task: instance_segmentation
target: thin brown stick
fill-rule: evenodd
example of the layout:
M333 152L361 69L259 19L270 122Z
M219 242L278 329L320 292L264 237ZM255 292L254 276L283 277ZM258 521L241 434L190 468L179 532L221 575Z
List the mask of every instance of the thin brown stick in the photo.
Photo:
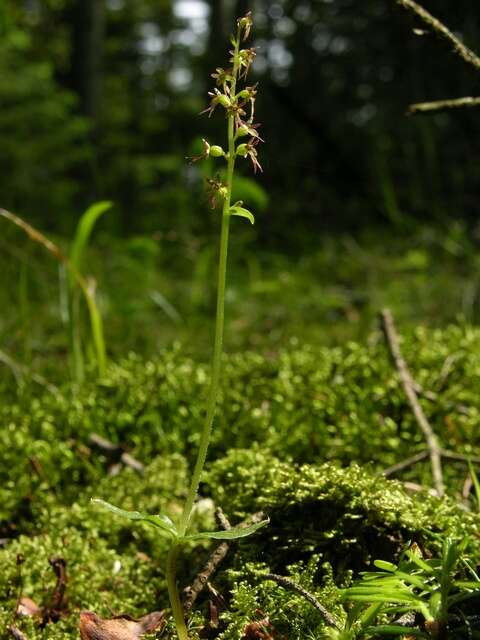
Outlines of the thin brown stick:
M419 403L418 398L414 389L415 385L407 365L401 353L398 336L396 331L392 314L389 309L385 309L381 312L382 324L389 348L404 389L409 404L426 441L431 464L433 483L437 493L440 497L444 495L444 487L442 470L441 465L441 457L440 448L436 436L431 427Z
M326 623L330 626L340 629L340 627L337 621L329 611L318 601L316 597L311 594L300 585L289 578L275 574L269 574L262 574L260 578L267 580L271 580L288 590L296 592L303 597L319 611Z
M469 107L480 107L480 97L470 97L465 97L453 99L449 99L411 104L406 111L407 115L427 114L446 111L454 109Z
M15 360L4 352L0 350L0 363L1 363L10 368L17 381L22 383L24 376L28 376L31 380L44 387L51 393L55 395L59 393L59 389L54 385L50 383L44 378L41 375L31 372L29 368Z
M436 403L442 401L443 406L448 409L455 410L456 412L466 416L470 415L470 409L466 405L460 404L450 401L444 401L438 393L431 390L425 389L419 384L414 380L414 389L417 395Z
M478 71L480 71L480 58L457 38L443 23L432 15L420 5L413 0L395 0L398 4L418 17L427 27L431 29L442 39L452 46L454 52L458 55L468 64L472 66Z
M469 461L472 462L480 463L480 456L475 456L462 454L443 449L440 449L440 455L444 458L468 464Z
M27 640L25 635L14 625L11 625L6 628L14 639L15 640Z
M67 581L66 562L64 558L58 557L49 557L49 563L53 570L56 576L56 583L50 598L49 604L44 608L41 627L45 627L50 621L57 622L61 617L64 607L64 601L67 585Z
M91 443L125 465L142 474L144 471L144 465L125 450L123 446L119 444L113 443L105 438L93 432L89 437Z
M423 460L429 456L429 450L424 450L383 470L381 473L384 477L388 477L400 471L402 471L410 467ZM469 462L475 462L480 463L480 456L469 456L443 449L439 449L440 457L468 464Z
M383 470L381 473L384 477L388 477L398 472L408 468L423 460L429 456L429 452L426 450L424 450Z
M228 553L231 544L227 542L222 542L213 552L209 557L206 563L191 585L184 589L184 595L183 606L186 614L190 611L197 598ZM221 509L218 508L215 515L223 529L228 530L231 526L227 518ZM262 521L265 517L264 512L258 512L246 519L242 524L252 524Z

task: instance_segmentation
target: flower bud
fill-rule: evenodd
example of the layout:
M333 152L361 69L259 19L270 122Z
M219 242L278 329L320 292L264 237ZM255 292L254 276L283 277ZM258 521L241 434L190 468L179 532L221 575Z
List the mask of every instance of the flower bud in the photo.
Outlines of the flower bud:
M240 144L236 149L236 154L242 157L246 157L248 152L248 148L247 144L243 143L244 144Z
M209 151L209 155L212 157L221 157L225 155L225 153L221 146L215 145L211 145Z
M224 94L220 94L218 97L218 101L222 106L226 108L230 107L231 103L230 99L225 95Z
M250 10L245 16L237 20L238 27L243 31L243 39L245 40L249 36L251 28L253 24L252 16Z

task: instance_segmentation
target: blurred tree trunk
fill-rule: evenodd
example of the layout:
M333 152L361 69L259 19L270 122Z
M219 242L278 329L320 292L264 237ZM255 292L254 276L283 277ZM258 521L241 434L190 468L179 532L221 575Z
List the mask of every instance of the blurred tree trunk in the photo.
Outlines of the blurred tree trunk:
M66 80L69 87L78 95L81 113L90 121L91 130L92 153L88 162L84 166L79 167L76 179L85 185L85 202L91 202L97 198L98 152L99 137L101 129L100 125L102 93L102 62L105 14L104 0L72 0L67 10L66 16L70 30L70 42L71 48L69 73Z
M223 64L225 58L226 36L226 17L225 4L223 0L209 0L208 4L210 8L209 31L208 41L205 59L206 68L210 74L217 66L227 66ZM207 85L210 86L210 80Z
M104 0L74 0L70 12L71 38L72 49L71 53L70 76L72 87L80 97L80 101L82 113L91 119L95 127L98 122L101 102L102 68L101 64L104 33Z

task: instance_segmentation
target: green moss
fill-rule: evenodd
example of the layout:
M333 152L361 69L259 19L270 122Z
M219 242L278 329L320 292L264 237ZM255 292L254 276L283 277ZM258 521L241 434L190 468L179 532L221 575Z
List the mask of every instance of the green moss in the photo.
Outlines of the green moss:
M440 501L425 493L407 495L401 483L384 480L379 471L425 447L382 339L378 336L366 347L354 343L334 349L293 346L270 358L250 353L226 357L221 406L214 428L209 467L200 492L221 505L234 524L259 509L269 512L271 524L253 537L234 544L224 567L214 582L229 601L229 614L224 617L223 639L236 638L256 608L265 612L280 633L290 638L321 637L321 619L301 598L258 578L261 568L294 577L341 615L336 589L377 557L393 561L407 540L419 540L435 553L440 545L435 535L467 536L471 542L467 551L474 564L479 562L478 517L460 508L453 499ZM135 526L90 507L89 498L95 495L123 507L178 516L184 499L192 458L196 451L208 377L208 367L189 359L177 347L148 362L134 355L110 367L106 380L90 382L74 393L67 385L56 395L46 392L32 400L25 395L1 407L0 536L14 539L0 552L0 629L10 620L18 586L17 553L24 554L24 592L41 603L55 581L47 559L54 554L67 558L69 575L69 616L47 631L34 630L31 621L22 621L28 640L62 639L75 634L78 610L89 607L106 616L110 610L138 614L167 605L163 568L167 542L146 526ZM416 380L426 389L439 392L437 401L420 400L444 447L473 454L479 452L480 373L479 330L453 326L443 331L419 330L403 340L402 347ZM96 433L121 444L146 465L143 476L127 468L109 477L110 459L90 445L89 434ZM206 543L186 548L179 574L182 584L189 584L206 557ZM446 462L445 475L449 493L455 498L467 471L464 465ZM428 460L404 472L403 478L431 485L429 465ZM198 527L212 528L212 508L198 516ZM194 622L201 624L202 598Z
M249 447L255 441L279 458L311 463L333 459L345 465L353 461L382 469L424 448L424 440L408 406L383 341L379 338L367 347L353 343L334 349L303 346L282 350L274 359L250 353L226 357L221 407L215 426L210 459L221 456L231 448ZM198 441L209 368L190 359L177 348L164 352L157 361L145 361L133 355L117 364L111 364L107 379L90 383L72 396L72 389L66 385L57 396L47 392L34 399L3 405L1 411L0 449L4 463L0 472L0 520L6 520L11 513L20 514L51 495L67 504L74 500L77 486L96 485L109 466L105 453L91 449L89 435L94 432L127 446L136 457L146 463L155 457L183 453L191 463ZM480 418L480 355L476 347L480 339L480 331L466 327L451 327L442 331L419 330L404 340L403 351L415 378L426 389L440 392L436 401L422 399L422 404L443 446L459 452L476 453L480 443L477 426ZM451 493L460 491L465 473L465 465L446 461L445 474ZM403 478L431 485L428 460L404 472ZM459 404L468 407L467 411L457 409Z
M479 518L463 511L452 500L441 501L425 494L409 496L400 483L382 479L356 465L344 469L331 464L297 466L274 459L269 452L257 450L232 450L227 456L212 464L202 487L202 495L209 495L223 508L233 523L261 508L269 514L270 524L254 536L234 544L226 562L213 581L228 602L228 612L222 616L221 638L234 640L247 623L263 617L256 610L263 611L278 631L292 638L320 637L324 624L318 612L300 596L261 578L265 570L291 576L340 618L344 615L338 596L338 586L345 584L378 557L393 561L407 540L417 539L435 553L440 544L432 534L470 536L469 556L475 564L480 558L478 541L474 534ZM76 632L79 609L91 609L107 617L111 611L136 615L168 606L163 566L167 548L165 539L146 525L137 526L91 507L87 495L83 494L69 507L50 504L39 510L32 536L19 536L0 552L0 624L10 621L19 587L19 570L16 563L17 555L22 554L23 593L42 604L53 586L54 577L47 558L58 554L67 560L69 608L64 620L41 631L28 620L20 623L30 640L62 639ZM96 494L125 507L175 515L179 513L186 473L185 461L172 455L168 460L157 459L147 467L141 478L129 469L98 484ZM206 543L186 548L179 574L181 584L189 584L208 556ZM197 517L197 528L213 527L211 505ZM206 602L200 597L194 623L202 624L201 610Z

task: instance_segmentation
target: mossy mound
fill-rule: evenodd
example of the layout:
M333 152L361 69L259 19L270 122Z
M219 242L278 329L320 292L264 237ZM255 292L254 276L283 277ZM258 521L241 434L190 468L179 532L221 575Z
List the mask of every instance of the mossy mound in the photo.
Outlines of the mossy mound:
M251 512L264 511L270 516L270 526L255 535L255 554L259 553L273 570L279 572L293 560L307 560L311 552L320 553L332 565L338 578L344 567L357 572L363 570L376 557L393 560L401 547L409 541L420 539L434 549L438 546L433 535L438 534L442 537L454 534L455 538L471 538L471 553L480 553L480 542L477 536L480 520L479 515L464 511L454 500L441 500L425 492L409 495L400 482L386 480L355 464L345 469L333 464L293 466L271 458L268 452L251 450L233 450L212 465L206 477L206 483L214 501L235 518L244 518Z
M252 537L233 544L228 558L212 581L229 605L214 638L238 639L246 624L267 615L273 626L290 639L320 638L325 626L322 617L304 599L260 578L264 569L292 577L341 619L343 612L337 590L377 558L395 560L407 541L416 540L435 554L446 534L471 539L467 554L474 564L479 561L478 516L464 511L453 500L440 500L426 494L408 495L400 483L382 479L356 465L343 469L333 464L295 466L273 458L267 450L235 450L212 465L202 486L202 496L209 496L224 509L233 523L262 508L270 516L270 524ZM72 507L53 506L38 513L35 535L19 537L0 552L0 628L10 622L19 587L18 553L24 556L22 592L41 604L55 582L47 559L54 554L66 559L69 578L67 612L60 622L41 630L31 619L19 623L30 640L76 638L79 610L89 608L106 617L113 612L137 615L168 606L164 573L166 540L146 525L136 526L92 508L84 495ZM141 478L129 469L99 485L95 494L123 506L178 515L186 476L184 460L174 456L169 464L159 459L150 464ZM181 584L190 584L208 554L206 544L186 547L178 578ZM197 516L197 527L212 527L212 507L206 500L207 509ZM193 619L198 626L204 623L206 601L201 596Z
M257 609L263 611L289 640L321 637L323 622L303 599L258 578L262 568L293 577L341 616L338 588L377 558L393 561L407 541L416 540L435 554L444 535L470 539L467 553L474 566L480 561L478 519L454 501L468 471L464 463L446 462L445 479L450 499L439 501L424 491L409 496L401 483L382 479L381 470L425 448L380 334L365 347L353 343L333 349L293 345L272 357L249 353L227 357L219 410L201 493L206 499L197 527L213 527L211 501L223 507L233 524L259 509L268 512L271 524L252 538L236 543L215 583L230 605L216 637L237 639ZM56 393L46 392L33 398L26 387L0 409L0 537L10 540L0 552L0 630L10 621L19 588L18 554L23 554L23 592L42 604L55 580L47 558L65 556L70 579L68 612L60 622L40 631L32 620L22 622L29 640L76 638L78 611L88 607L107 617L110 610L138 615L167 606L163 567L167 541L145 526L136 527L91 508L88 500L95 495L123 507L178 516L185 495L190 467L197 448L210 369L174 348L147 362L134 355L110 365L107 377L76 390L67 384ZM402 341L403 352L419 385L438 396L420 399L444 449L479 455L480 381L480 330L459 326L440 331L419 330ZM112 459L89 441L94 433L120 444L145 465L144 474L125 467L110 477ZM206 543L186 548L179 575L181 583L189 585L206 556ZM405 470L402 477L430 487L431 481L428 460ZM201 599L194 624L204 624Z
M93 432L123 445L142 462L180 452L191 463L197 449L209 371L208 366L194 362L177 348L162 353L155 361L145 361L135 355L110 366L107 378L99 381L92 380L79 391L66 384L57 394L46 392L34 398L24 394L14 403L5 403L0 410L0 451L3 463L0 473L0 522L14 519L18 525L31 519L31 510L50 497L67 504L74 500L79 486L95 485L106 472L109 463L105 454L92 448L89 438ZM424 440L410 410L382 339L378 336L366 347L353 343L334 349L294 345L272 357L248 353L226 358L221 402L213 433L210 459L224 455L229 449L250 447L253 441L279 458L308 464L332 459L344 465L354 461L381 470L425 448ZM456 326L439 332L420 329L403 341L403 352L419 385L438 394L436 399L421 398L425 411L444 448L467 454L479 453L480 387L480 330ZM444 469L450 492L459 492L465 476L465 464L447 461ZM428 460L406 470L402 476L427 485L431 483Z

